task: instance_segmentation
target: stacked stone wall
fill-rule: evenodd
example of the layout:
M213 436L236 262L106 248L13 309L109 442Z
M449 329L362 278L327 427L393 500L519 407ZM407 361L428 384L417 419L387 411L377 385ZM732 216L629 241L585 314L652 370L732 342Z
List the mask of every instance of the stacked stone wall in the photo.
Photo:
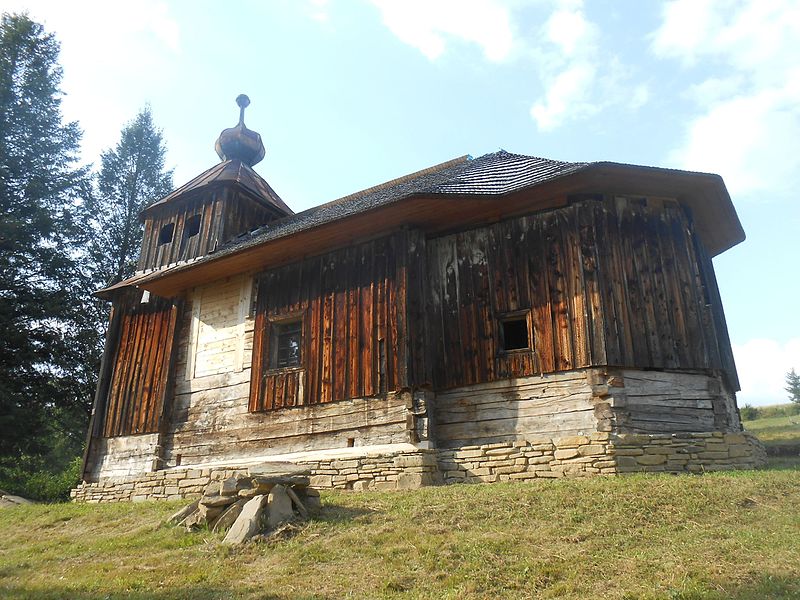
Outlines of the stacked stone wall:
M387 490L398 489L410 489L442 482L438 472L436 450L405 451L369 453L362 456L342 458L329 457L310 460L297 460L293 462L311 469L311 486L316 488L364 490L371 489ZM92 502L138 501L147 500L171 500L200 497L208 482L249 474L249 468L209 467L205 468L174 468L147 473L136 476L104 479L98 482L84 482L70 492L75 501Z
M316 488L364 490L409 489L441 483L472 483L620 474L642 472L696 473L733 469L753 469L766 463L764 447L752 434L712 432L663 434L615 434L596 432L591 434L552 438L532 438L516 441L438 450L427 449L372 453L344 458L328 457L293 461L311 470L311 485ZM93 502L133 501L200 497L208 482L250 473L248 468L210 467L206 468L168 469L126 478L108 479L94 483L84 483L71 492L75 501Z
M610 434L603 431L590 434L557 438L533 438L520 441L461 447L457 449L439 450L439 466L445 483L472 482L491 482L545 478L578 477L643 472L699 473L707 471L756 468L766 463L766 455L760 442L749 433L724 433L718 432L663 434Z

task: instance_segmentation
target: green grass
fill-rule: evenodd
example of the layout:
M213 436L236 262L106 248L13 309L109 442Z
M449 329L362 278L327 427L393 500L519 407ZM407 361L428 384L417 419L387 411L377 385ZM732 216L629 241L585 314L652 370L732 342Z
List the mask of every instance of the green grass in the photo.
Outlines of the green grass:
M768 452L772 449L789 449L796 450L795 454L800 454L800 415L785 415L759 418L754 420L743 422L745 429L756 435L767 448Z
M354 598L461 598L746 599L800 598L800 470L794 469L709 474L704 476L640 476L535 482L530 484L462 485L393 493L324 493L324 512L289 540L230 548L220 545L221 536L207 532L189 534L177 528L157 524L179 505L172 503L97 505L54 504L0 510L0 598L69 599Z

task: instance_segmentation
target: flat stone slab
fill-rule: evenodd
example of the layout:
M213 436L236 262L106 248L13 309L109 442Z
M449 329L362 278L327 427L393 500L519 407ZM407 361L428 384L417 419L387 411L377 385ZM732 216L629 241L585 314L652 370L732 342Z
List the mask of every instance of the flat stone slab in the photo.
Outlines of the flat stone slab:
M261 527L261 515L264 507L267 501L267 496L259 495L248 501L244 506L241 512L231 527L223 541L224 544L234 545L243 543L257 533L258 533Z
M222 496L219 495L215 496L204 496L200 499L199 504L209 507L223 507L231 504L236 501L236 496Z
M288 522L294 519L293 505L292 500L287 492L287 488L282 485L276 485L271 491L268 497L268 528L273 529L284 523Z
M266 462L248 468L250 475L255 476L310 476L311 472L310 468L308 467L288 462Z
M280 485L305 487L310 484L310 477L302 475L257 475L252 478L254 484L263 488L269 486Z
M165 520L164 522L168 524L178 524L195 511L197 510L198 505L198 501L196 500L188 505L180 509Z
M225 509L225 510L216 521L212 529L213 532L226 531L230 529L241 513L244 506L248 501L245 499L239 499Z

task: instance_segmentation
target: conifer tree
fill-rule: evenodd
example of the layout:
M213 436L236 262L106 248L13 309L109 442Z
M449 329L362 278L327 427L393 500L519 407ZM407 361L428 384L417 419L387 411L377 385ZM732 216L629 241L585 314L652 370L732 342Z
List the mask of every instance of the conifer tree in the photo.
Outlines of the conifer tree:
M93 356L85 350L95 344L95 334L87 325L82 298L86 293L87 282L75 256L83 232L75 210L88 185L86 170L76 165L81 133L76 123L62 122L60 84L62 73L58 63L59 43L26 15L4 14L0 18L0 467L18 466L28 459L49 461L55 446L68 455L80 451L94 380Z
M169 193L172 187L172 171L164 168L166 150L160 130L155 127L150 109L147 105L133 120L125 125L115 148L104 151L101 156L101 168L96 177L96 191L89 207L93 222L94 237L90 248L96 271L95 276L98 285L113 284L133 274L142 239L142 226L139 220L139 212L148 205Z
M800 374L797 374L793 367L786 375L786 384L785 390L789 393L789 398L792 402L800 404Z

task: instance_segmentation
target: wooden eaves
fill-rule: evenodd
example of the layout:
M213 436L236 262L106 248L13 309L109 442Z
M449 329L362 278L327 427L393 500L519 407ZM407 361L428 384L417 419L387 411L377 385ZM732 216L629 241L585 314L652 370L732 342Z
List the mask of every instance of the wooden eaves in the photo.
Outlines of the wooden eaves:
M510 217L566 205L568 195L586 193L672 197L690 210L697 232L712 257L745 240L745 235L722 179L718 175L607 162L582 164L570 172L553 176L549 180L507 193L495 194L412 193L355 213L319 222L311 220L307 227L288 228L285 235L256 235L249 239L233 241L216 252L186 263L181 263L137 275L97 292L100 298L110 298L116 289L134 285L164 297L176 296L186 289L239 273L272 268L363 240L377 237L403 226L420 228L429 236ZM301 220L315 208L272 223L267 229L280 228L287 220Z

